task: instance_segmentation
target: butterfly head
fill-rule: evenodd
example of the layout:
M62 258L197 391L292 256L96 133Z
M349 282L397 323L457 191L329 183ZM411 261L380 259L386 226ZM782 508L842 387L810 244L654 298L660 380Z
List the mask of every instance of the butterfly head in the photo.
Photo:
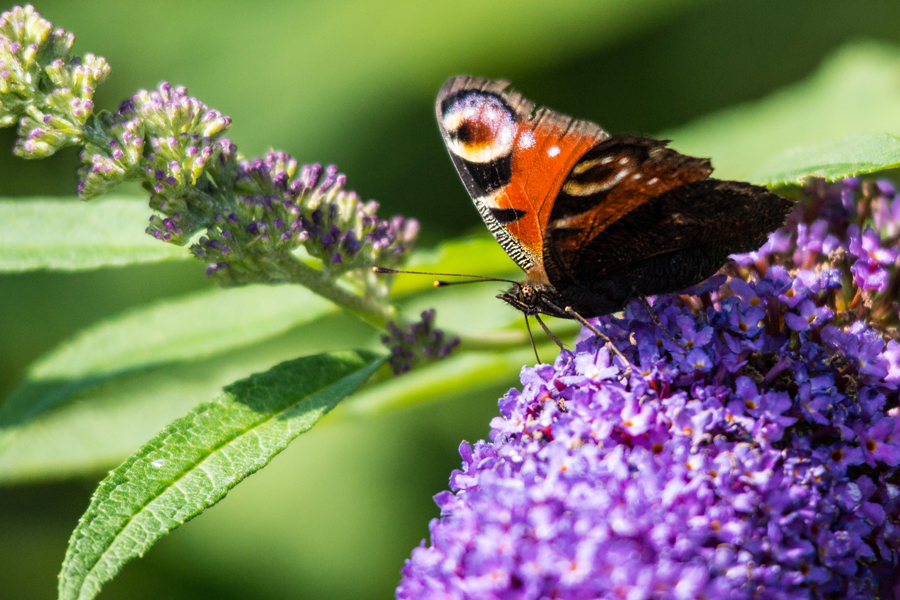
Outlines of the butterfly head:
M497 295L498 298L506 302L527 316L543 314L564 318L570 318L564 311L559 293L551 285L527 281L516 283L504 293Z

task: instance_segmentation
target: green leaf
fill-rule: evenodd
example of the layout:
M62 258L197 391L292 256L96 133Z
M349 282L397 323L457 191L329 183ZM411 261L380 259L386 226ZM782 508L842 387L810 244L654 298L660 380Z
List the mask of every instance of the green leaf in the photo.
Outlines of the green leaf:
M242 288L208 290L138 308L83 330L34 364L23 383L14 390L0 409L0 451L7 447L22 424L86 390L155 366L200 359L270 338L336 309L332 304L307 290L296 286L251 286Z
M351 315L337 313L325 318L295 327L276 337L214 356L166 364L125 374L75 394L65 402L20 426L12 443L0 454L0 481L5 483L55 480L67 477L101 475L121 462L171 422L184 415L204 399L213 398L224 386L295 357L354 348L381 350L374 330Z
M851 175L859 169L886 168L898 163L898 155L892 151L896 142L885 136L881 138L862 136L844 140L847 136L883 132L900 134L900 88L897 78L900 67L900 50L891 46L868 42L848 44L824 62L817 72L806 80L777 92L757 102L738 106L703 118L678 130L663 132L660 136L672 139L672 146L685 154L712 157L716 177L756 181L761 183L778 182L807 168L820 169L834 178ZM792 162L784 170L778 162L780 156L787 156ZM839 164L849 160L845 168ZM806 147L802 151L791 148Z
M900 138L889 134L872 133L849 136L842 139L822 144L792 148L773 157L752 176L751 180L770 187L801 183L808 176L821 177L831 181L900 166Z
M298 286L251 286L224 290L209 290L135 309L83 330L34 364L25 379L0 407L0 481L44 480L109 469L166 424L226 383L294 356L350 347L379 347L376 335L368 327L337 314L336 307ZM493 298L502 282L432 291L433 276L400 275L395 282L400 295L426 289L430 290L403 302L403 314L414 320L423 309L437 308L440 328L467 335L467 347L527 345L521 314ZM500 276L516 268L491 237L484 236L453 241L415 255L413 268ZM321 320L328 314L338 321Z
M189 259L191 255L187 250L161 242L144 233L151 212L145 200L137 198L109 198L88 202L70 199L29 198L22 200L0 200L0 272L13 272L40 269L67 270L84 270L107 266Z
M59 598L63 600L89 600L130 560L145 553L156 540L222 499L231 487L264 466L300 434L310 429L319 419L372 375L385 359L366 353L346 352L298 358L228 386L214 401L201 405L166 428L101 482L86 513L73 533L60 575Z

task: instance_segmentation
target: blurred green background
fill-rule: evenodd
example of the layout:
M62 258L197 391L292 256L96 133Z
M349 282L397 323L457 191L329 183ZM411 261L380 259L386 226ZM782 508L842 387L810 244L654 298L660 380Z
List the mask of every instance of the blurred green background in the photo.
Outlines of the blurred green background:
M421 219L423 246L482 228L447 157L433 118L433 98L446 77L463 73L509 79L530 99L577 117L594 120L612 132L652 133L677 128L715 111L765 97L808 76L844 43L865 39L900 45L900 4L889 0L855 3L833 0L758 1L692 0L586 0L579 2L460 0L452 3L417 0L250 2L164 0L151 2L54 0L36 5L45 18L77 35L75 52L105 55L114 71L95 99L99 107L111 109L138 89L156 86L161 80L186 85L191 93L234 119L230 135L244 155L254 156L276 147L306 162L335 162L362 196L380 200L384 214L401 213ZM516 381L497 381L494 389L363 421L329 422L300 438L270 466L235 489L221 504L165 539L108 585L101 598L155 599L382 598L391 596L404 558L427 533L428 520L438 514L430 496L446 488L450 471L459 464L458 443L486 436L498 395ZM10 392L32 361L81 328L132 307L209 286L200 265L186 262L68 274L40 273L0 276L0 396ZM103 472L80 479L0 486L0 598L51 598L69 535ZM13 131L3 130L0 137L0 198L34 195L71 196L76 186L77 154L72 148L46 161L26 162L12 157Z

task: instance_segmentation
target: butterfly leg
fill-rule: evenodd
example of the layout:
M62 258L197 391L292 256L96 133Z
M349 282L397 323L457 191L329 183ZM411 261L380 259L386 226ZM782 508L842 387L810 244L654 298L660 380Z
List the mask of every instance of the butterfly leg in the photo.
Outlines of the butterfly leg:
M527 329L533 350L538 364L542 362L538 354L532 332L531 333L530 325L527 314L525 314L526 329ZM543 324L538 317L538 322L544 327L546 332L546 328Z
M646 297L638 292L634 293L640 300L648 312L653 322L663 333L668 339L678 346L686 351L689 349L686 346L678 341L663 327L656 314Z
M626 379L630 377L632 373L632 366L630 362L624 355L615 345L610 338L597 329L571 307L567 306L564 310L575 319L607 344L612 352L624 361L626 365L625 375Z
M539 315L535 314L534 316L545 332L559 347L561 350L565 349L563 343L555 336L541 319Z

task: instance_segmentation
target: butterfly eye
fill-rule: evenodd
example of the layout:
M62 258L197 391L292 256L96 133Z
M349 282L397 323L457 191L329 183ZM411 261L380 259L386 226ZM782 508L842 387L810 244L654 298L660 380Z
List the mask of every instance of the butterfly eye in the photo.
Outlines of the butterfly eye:
M537 302L539 295L533 287L529 286L523 286L520 291L520 298L523 303L529 306L533 306L537 304Z

